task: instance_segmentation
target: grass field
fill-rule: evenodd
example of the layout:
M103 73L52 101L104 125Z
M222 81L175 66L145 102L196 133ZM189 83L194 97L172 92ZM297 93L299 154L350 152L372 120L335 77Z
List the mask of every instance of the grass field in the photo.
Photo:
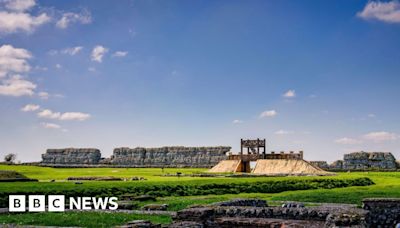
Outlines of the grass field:
M5 224L28 225L59 226L66 227L64 226L87 227L111 227L123 224L133 220L149 220L154 223L167 224L172 220L170 216L162 215L143 215L123 213L113 213L91 212L67 212L63 213L36 213L14 214L0 215L0 225Z
M400 172L366 172L340 173L336 176L330 177L248 177L238 178L216 177L164 177L160 175L168 173L172 174L178 172L188 174L204 172L206 169L165 169L163 174L162 169L142 168L76 168L72 169L62 168L50 168L27 166L16 166L0 165L0 170L14 170L30 178L40 179L40 182L12 183L0 183L0 193L21 193L34 190L45 192L57 192L61 193L70 189L74 190L82 188L90 194L90 189L102 188L107 185L111 189L133 188L143 185L157 186L194 185L194 186L208 184L226 183L233 188L237 185L256 183L273 183L270 181L293 181L316 180L320 181L333 180L350 180L365 177L369 178L376 184L368 186L358 186L339 188L296 190L264 193L254 192L244 192L236 194L213 194L157 197L157 203L169 203L169 210L179 210L195 204L206 204L236 198L257 198L264 199L272 203L276 201L299 201L315 203L350 203L360 205L363 198L374 197L400 197ZM74 226L78 225L88 227L95 227L91 221L86 221L85 217L95 218L96 224L100 223L107 227L118 224L122 224L128 220L133 220L136 215L118 214L114 216L106 213L85 212L79 215L84 221L76 223L77 213L67 213L57 214L51 213L0 215L0 223L15 223L20 220L21 224L42 225L57 225L55 220L59 219L63 221L63 225ZM85 182L81 186L64 180L71 176L111 176L128 178L134 176L146 177L146 181L113 182L97 181ZM167 216L154 216L148 219L162 223L168 223L171 219ZM56 183L49 183L51 179L56 179ZM150 202L140 202L140 206ZM114 192L110 189L110 195ZM54 217L58 219L49 219Z

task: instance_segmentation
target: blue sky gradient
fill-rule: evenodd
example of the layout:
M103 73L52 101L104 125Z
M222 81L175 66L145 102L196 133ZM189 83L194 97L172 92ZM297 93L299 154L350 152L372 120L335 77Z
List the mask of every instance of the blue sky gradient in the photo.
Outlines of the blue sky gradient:
M171 145L196 146L228 145L238 152L240 138L267 138L268 150L304 150L306 159L331 161L342 158L342 154L354 151L390 151L400 158L400 105L400 4L397 0L380 2L355 0L321 1L47 1L27 0L32 6L17 10L9 5L10 1L1 1L0 12L16 21L14 25L5 25L0 18L0 48L9 45L14 49L23 49L31 54L31 58L25 58L30 70L6 70L0 78L0 155L17 152L19 161L38 161L47 148L78 147L93 147L101 149L103 156L110 156L114 147L158 146ZM17 75L23 79L37 86L21 95L6 84ZM27 27L17 19L24 14L34 17L44 14L48 17ZM96 45L105 49L100 61L92 56ZM7 63L11 57L3 50L0 59ZM21 111L28 104L35 105L35 110ZM70 53L74 47L80 47L76 53ZM47 109L53 113L43 113Z

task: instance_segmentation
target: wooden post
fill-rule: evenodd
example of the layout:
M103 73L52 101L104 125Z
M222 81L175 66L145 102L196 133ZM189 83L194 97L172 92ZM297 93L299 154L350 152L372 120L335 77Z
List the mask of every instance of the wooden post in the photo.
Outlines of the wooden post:
M243 139L240 139L240 160L244 159L243 158Z

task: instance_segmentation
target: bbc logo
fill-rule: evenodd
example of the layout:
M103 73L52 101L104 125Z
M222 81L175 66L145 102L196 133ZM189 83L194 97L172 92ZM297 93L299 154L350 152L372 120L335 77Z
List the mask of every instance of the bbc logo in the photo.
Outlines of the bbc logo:
M44 212L46 209L46 197L43 195L28 195L28 212ZM9 212L26 212L26 195L9 195ZM48 211L61 212L65 210L65 195L49 195L47 198Z

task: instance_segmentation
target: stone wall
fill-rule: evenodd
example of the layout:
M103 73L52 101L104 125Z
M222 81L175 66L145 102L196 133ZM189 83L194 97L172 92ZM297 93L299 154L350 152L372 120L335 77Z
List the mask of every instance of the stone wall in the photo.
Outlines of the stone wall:
M246 201L240 200L229 201L211 205L194 207L178 211L170 228L183 227L179 225L191 223L197 225L192 227L255 227L325 227L329 228L338 227L400 227L400 199L363 199L363 210L350 205L324 205L312 207L268 207L266 202L261 203L264 205L252 206L260 204L260 200L255 200L247 199ZM240 202L250 206L228 206ZM286 224L287 220L291 223Z
M366 227L365 218L369 211L347 206L340 207L336 206L330 207L326 206L306 207L268 207L266 202L264 202L265 206L220 206L223 205L228 205L232 202L226 202L207 206L202 206L194 207L178 211L173 223L168 227L182 227L182 224L196 223L200 227L279 227L343 227ZM255 200L254 204L260 204L260 200ZM290 225L283 222L290 221ZM250 199L245 202L249 205Z
M140 167L211 167L215 165L220 161L227 159L226 153L230 151L231 147L225 147L222 146L218 147L171 147L149 148L144 148L140 147L134 148L115 148L110 163L114 165L122 165Z
M42 162L40 163L47 164L84 164L82 165L89 164L98 164L101 158L100 150L92 148L66 148L62 149L47 149L46 153L42 155Z
M310 162L314 165L326 170L338 170L336 171L344 170L342 171L351 170L395 170L400 167L394 156L389 152L366 152L360 151L362 152L356 152L344 155L344 160L338 160L328 165L325 161L320 161Z
M367 223L372 227L398 227L395 225L400 223L400 198L372 198L368 199L363 199L363 209L368 210L369 212L366 218Z
M311 162L308 162L314 166L324 169L324 170L329 169L329 166L327 162L325 161L310 161Z
M354 152L356 153L344 154L343 169L353 170L374 169L396 169L397 167L396 160L392 154L387 152Z

